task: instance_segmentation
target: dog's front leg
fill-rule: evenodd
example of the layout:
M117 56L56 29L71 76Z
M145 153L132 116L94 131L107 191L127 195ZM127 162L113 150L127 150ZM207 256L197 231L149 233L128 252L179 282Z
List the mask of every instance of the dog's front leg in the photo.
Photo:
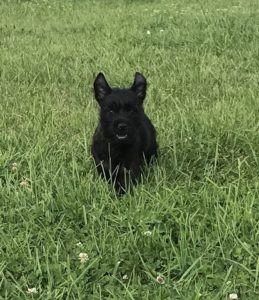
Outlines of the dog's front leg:
M120 170L118 173L118 177L117 175L115 186L116 190L123 190L124 192L131 189L131 187L137 183L139 181L141 173L140 166L140 160L136 159L132 162L129 164L127 164L127 163L120 166Z

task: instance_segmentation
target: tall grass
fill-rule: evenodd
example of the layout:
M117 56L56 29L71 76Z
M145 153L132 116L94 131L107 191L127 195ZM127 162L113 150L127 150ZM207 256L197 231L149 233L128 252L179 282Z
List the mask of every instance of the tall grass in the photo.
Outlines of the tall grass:
M258 104L259 60L259 2L250 0L230 1L100 1L4 1L0 5L0 237L0 299L24 299L228 299L229 293L237 293L241 299L258 299L259 247L259 165ZM136 188L134 194L118 199L109 186L98 177L90 153L91 136L98 121L98 107L92 96L92 85L94 77L99 71L103 71L113 86L127 86L132 82L135 71L143 72L150 83L145 108L157 129L160 148L159 162L145 172L143 183ZM86 253L90 259L80 264L79 253Z

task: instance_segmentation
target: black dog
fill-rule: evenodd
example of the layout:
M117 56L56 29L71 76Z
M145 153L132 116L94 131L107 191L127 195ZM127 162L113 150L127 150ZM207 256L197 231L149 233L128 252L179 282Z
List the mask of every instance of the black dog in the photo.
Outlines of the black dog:
M110 87L102 73L99 73L94 82L94 87L95 97L100 106L100 121L93 138L92 153L99 173L103 175L106 179L114 184L116 190L120 193L128 190L132 183L136 184L141 175L141 167L144 161L148 163L157 156L157 152L156 133L154 127L148 117L144 114L143 101L146 95L146 89L147 85L145 77L139 73L135 73L134 83L130 88L124 89Z

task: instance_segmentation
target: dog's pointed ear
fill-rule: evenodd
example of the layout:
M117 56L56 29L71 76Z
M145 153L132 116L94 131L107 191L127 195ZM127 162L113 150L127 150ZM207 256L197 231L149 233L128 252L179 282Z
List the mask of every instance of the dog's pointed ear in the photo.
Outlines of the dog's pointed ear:
M110 94L111 90L111 88L107 82L103 73L99 73L96 78L94 82L94 87L95 97L98 102L101 103L108 94Z
M133 85L131 86L131 90L133 90L141 102L141 105L146 95L147 83L145 78L141 73L137 72L135 74Z

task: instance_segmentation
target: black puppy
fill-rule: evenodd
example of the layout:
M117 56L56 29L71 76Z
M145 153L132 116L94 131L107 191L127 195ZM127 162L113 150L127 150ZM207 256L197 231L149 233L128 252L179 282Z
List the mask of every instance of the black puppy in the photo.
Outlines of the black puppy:
M92 153L99 173L103 175L109 181L113 184L117 192L122 193L129 189L130 185L136 183L140 177L141 173L141 167L144 161L148 163L157 156L157 152L156 133L154 127L148 117L144 114L143 101L146 95L147 82L144 76L137 72L135 76L133 85L129 88L111 88L107 82L103 74L99 73L94 82L94 87L95 97L100 106L100 121L93 138Z

